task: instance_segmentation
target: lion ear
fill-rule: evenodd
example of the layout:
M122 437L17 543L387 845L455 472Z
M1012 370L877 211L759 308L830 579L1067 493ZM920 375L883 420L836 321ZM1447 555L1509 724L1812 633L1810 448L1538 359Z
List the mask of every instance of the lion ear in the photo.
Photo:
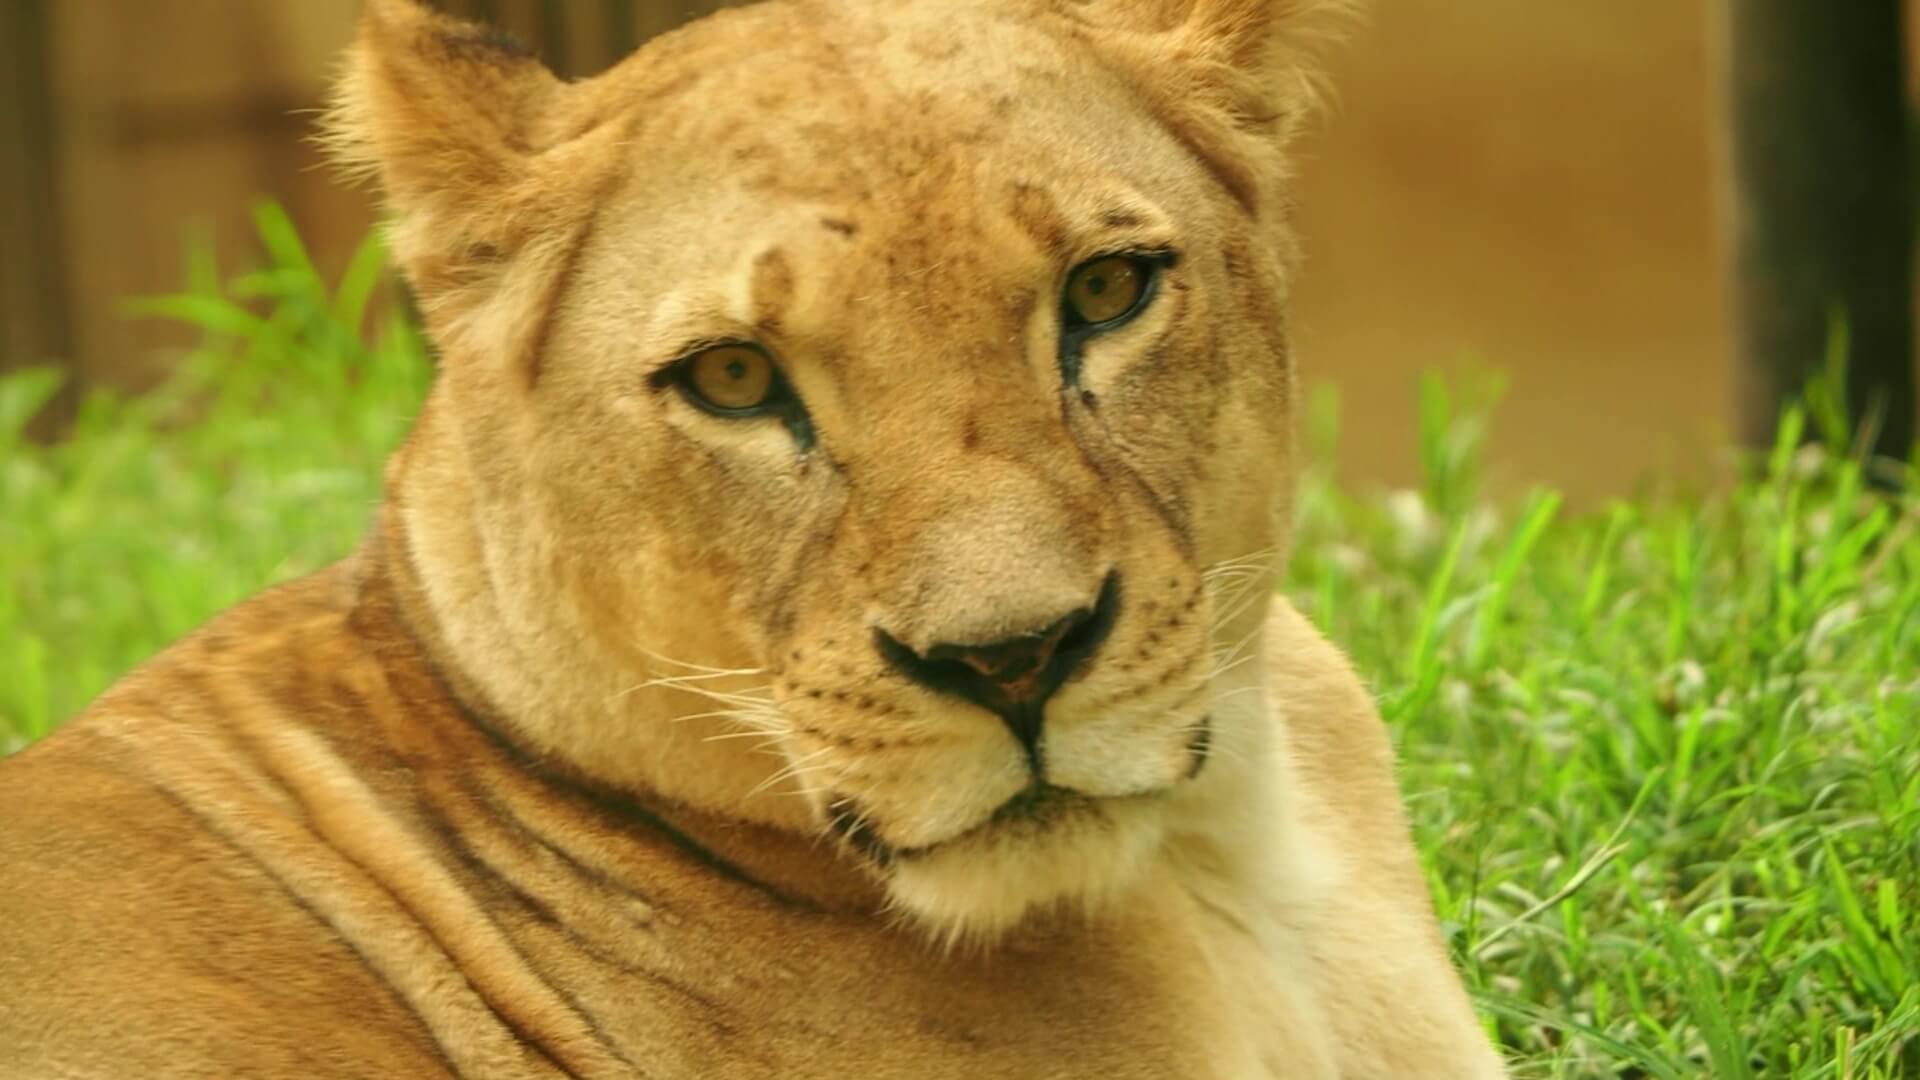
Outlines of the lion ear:
M1178 74L1185 81L1245 99L1237 104L1248 111L1245 118L1257 120L1264 111L1293 117L1295 123L1309 115L1319 98L1322 53L1356 17L1359 0L1091 0L1086 4L1100 13L1094 17L1109 28L1148 39L1163 74Z
M413 0L368 0L356 38L321 128L321 140L336 162L351 174L376 180L404 232L438 237L438 246L458 245L492 255L500 254L508 238L498 235L501 208L533 173L533 162L543 148L537 138L564 85L528 51L502 33L432 12Z
M1093 24L1095 47L1108 54L1112 66L1137 81L1149 100L1219 170L1243 202L1257 198L1256 190L1285 171L1278 154L1318 112L1322 101L1323 54L1340 39L1357 14L1358 0L1067 0L1079 11L1078 20Z

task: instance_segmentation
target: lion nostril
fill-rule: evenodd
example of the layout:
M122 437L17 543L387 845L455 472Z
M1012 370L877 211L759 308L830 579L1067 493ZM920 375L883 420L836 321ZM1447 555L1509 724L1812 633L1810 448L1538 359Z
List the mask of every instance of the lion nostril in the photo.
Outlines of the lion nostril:
M893 668L927 688L962 698L998 714L1033 755L1037 757L1040 723L1046 700L1094 653L1112 628L1119 602L1117 575L1109 573L1093 606L1072 612L1042 630L987 644L940 644L921 654L876 628L876 646Z
M1066 638L1091 620L1094 611L1089 608L1073 612L1042 631L983 645L939 645L929 649L924 658L933 663L945 662L962 664L989 682L995 684L1011 699L1024 700L1033 696L1040 684L1040 677Z

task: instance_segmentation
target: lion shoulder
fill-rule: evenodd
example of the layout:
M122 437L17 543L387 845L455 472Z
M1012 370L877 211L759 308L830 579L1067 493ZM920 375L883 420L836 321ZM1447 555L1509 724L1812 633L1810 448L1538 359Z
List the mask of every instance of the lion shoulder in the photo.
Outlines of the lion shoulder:
M1346 654L1283 597L1276 597L1266 626L1266 669L1269 694L1304 765L1332 782L1393 785L1393 753L1391 743L1372 696Z
M251 689L325 658L302 645L343 635L315 624L337 582L325 575L268 592L239 606L147 662L60 729L0 765L0 954L0 1075L327 1075L414 1062L410 1075L442 1075L431 1040L416 1021L369 1023L392 1012L392 993L327 920L329 914L301 901L284 875L292 864L237 826L300 828L267 777L247 769L232 710L274 708L264 696L219 693L221 679ZM301 626L284 639L262 639L268 629ZM249 660L234 655L241 642L257 650Z

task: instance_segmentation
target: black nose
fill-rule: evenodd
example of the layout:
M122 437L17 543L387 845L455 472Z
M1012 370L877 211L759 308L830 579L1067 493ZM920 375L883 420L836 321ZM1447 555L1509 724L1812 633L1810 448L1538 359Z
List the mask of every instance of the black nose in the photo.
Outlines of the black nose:
M895 670L922 686L966 700L999 715L1038 764L1040 736L1046 701L1099 647L1113 626L1120 596L1117 575L1109 573L1093 606L1076 610L1041 629L994 642L975 644L938 644L920 654L879 628L875 630L876 647Z

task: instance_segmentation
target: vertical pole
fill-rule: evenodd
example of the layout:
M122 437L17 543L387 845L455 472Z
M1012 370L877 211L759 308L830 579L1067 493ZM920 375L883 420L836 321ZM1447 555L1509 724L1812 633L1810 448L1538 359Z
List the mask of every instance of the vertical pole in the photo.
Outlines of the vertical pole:
M1877 423L1874 451L1905 459L1915 439L1913 277L1914 220L1901 0L1715 0L1732 153L1728 158L1739 424L1744 441L1761 447L1771 442L1779 410L1822 367L1834 319L1843 320L1847 348L1847 403L1851 424Z
M637 48L641 42L634 7L634 0L605 0L606 22L610 39L610 56L615 63Z
M71 362L73 344L59 206L58 162L48 58L52 50L49 0L8 0L0 5L0 239L0 368Z

